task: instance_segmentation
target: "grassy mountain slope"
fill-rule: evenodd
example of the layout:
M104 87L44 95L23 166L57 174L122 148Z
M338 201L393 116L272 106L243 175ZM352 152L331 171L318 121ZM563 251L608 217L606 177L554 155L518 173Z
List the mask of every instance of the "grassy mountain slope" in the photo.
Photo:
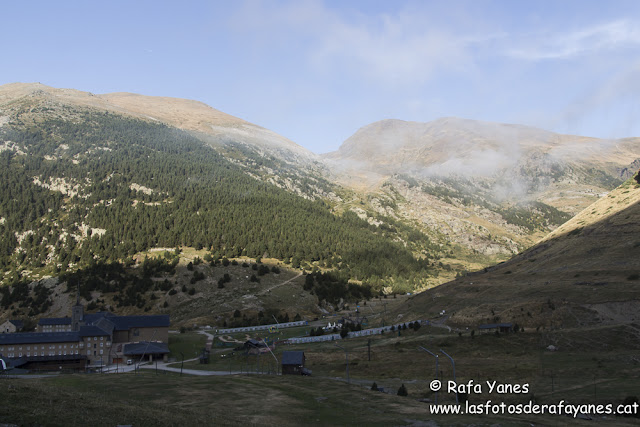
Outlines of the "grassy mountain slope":
M506 262L466 276L418 295L409 302L409 310L422 317L436 315L445 309L451 323L469 326L492 322L514 322L524 327L562 328L599 326L609 324L632 324L638 329L640 298L640 184L631 179L599 200L537 244Z
M132 257L155 248L194 248L216 261L224 257L271 258L294 269L304 268L336 271L336 278L316 289L303 292L309 303L290 312L317 313L317 304L329 299L328 285L348 290L347 279L373 286L375 293L388 286L412 286L435 272L434 258L439 249L423 234L404 224L391 222L372 224L350 212L334 212L329 194L333 185L293 168L281 173L287 167L278 157L264 156L241 142L227 141L222 148L213 146L193 134L153 121L61 103L45 103L49 97L36 94L8 103L0 131L0 178L4 184L0 192L0 281L13 286L2 288L5 316L32 316L44 313L67 314L64 305L56 305L55 298L75 288L46 281L27 283L51 275L68 282L78 273L83 297L98 307L109 306L120 311L167 310L184 304L167 293L198 280L195 292L219 302L225 292L216 283L224 273L201 271L205 278L181 277L164 272L158 277L138 271ZM238 309L250 309L254 315L262 308L274 308L280 300L251 306L236 298L228 298L230 306L220 311L184 309L185 314L216 319ZM235 290L243 295L253 293L252 287L239 287ZM295 181L295 188L286 188L286 180Z

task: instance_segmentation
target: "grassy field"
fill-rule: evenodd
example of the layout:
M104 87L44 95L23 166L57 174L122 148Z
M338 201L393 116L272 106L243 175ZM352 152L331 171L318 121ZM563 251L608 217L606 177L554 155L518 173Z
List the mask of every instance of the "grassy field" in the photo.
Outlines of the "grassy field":
M593 422L549 415L473 415L457 416L431 415L429 401L433 402L435 395L428 387L435 374L435 358L417 349L421 345L440 355L438 377L445 382L453 379L452 365L440 349L455 358L457 383L495 381L504 384L530 384L527 394L489 394L485 386L481 394L469 394L469 403L478 404L488 400L510 404L534 402L551 404L563 400L572 404L595 403L621 403L625 397L640 395L640 365L637 360L639 346L630 340L627 351L608 345L630 335L624 327L611 327L598 331L601 346L587 345L593 333L581 329L539 333L534 330L516 334L459 335L441 328L423 327L418 331L409 330L375 336L364 338L341 340L340 344L349 351L350 385L346 380L345 352L331 343L277 346L274 353L280 361L284 350L303 350L314 376L237 375L196 377L143 369L139 374L95 375L58 375L50 378L0 379L0 424L33 425L116 425L120 424L165 426L236 425L375 425L388 426L485 425L593 425ZM210 364L186 363L185 368L253 372L274 372L276 365L270 353L259 356L231 355L233 348L213 350ZM170 335L171 354L183 352L186 358L204 346L205 336L194 332ZM636 418L596 418L605 425L638 425ZM438 403L455 403L455 394L439 392ZM410 394L406 398L395 394L402 383ZM373 381L389 393L370 391ZM549 342L557 343L558 351L544 350Z
M554 403L561 399L582 403L609 403L620 402L626 397L640 395L640 364L637 357L639 346L630 344L626 352L608 344L623 340L630 332L623 327L612 327L597 331L602 338L598 347L589 344L590 334L582 329L540 333L533 331L515 334L477 334L472 338L468 331L460 335L441 328L423 327L418 331L404 330L399 337L397 332L363 338L342 340L338 343L348 351L350 379L364 386L369 386L375 381L377 385L395 391L404 383L412 397L423 399L434 399L435 395L428 387L430 381L435 378L435 359L417 348L422 346L439 355L439 378L445 382L454 379L452 363L440 350L454 357L457 383L496 381L503 384L530 384L527 395L482 395L475 398L518 403L530 399L543 403ZM274 352L279 361L284 350L301 350L305 352L307 368L312 369L314 377L346 379L346 367L345 352L332 342L323 343L277 346ZM248 356L229 348L213 350L209 364L204 365L194 362L185 364L185 368L222 371L261 372L275 372L276 366L273 355ZM440 395L440 402L454 402L454 394ZM545 350L550 342L557 343L558 351Z
M0 407L0 422L21 425L110 426L118 425L151 426L259 425L276 426L319 425L364 425L369 426L408 425L532 425L560 425L574 422L571 418L547 416L430 416L427 404L418 401L411 396L405 397L371 391L366 387L320 378L265 375L241 375L221 377L181 377L175 374L154 374L150 372L140 374L59 376L51 379L1 380L3 403ZM610 421L608 425L632 425L632 420L619 418ZM577 420L575 425L592 425L588 422Z
M205 346L206 342L206 336L195 332L188 332L180 334L171 334L169 338L169 350L170 352L169 357L180 361L183 353L185 359L190 359L196 357L201 354L202 350Z

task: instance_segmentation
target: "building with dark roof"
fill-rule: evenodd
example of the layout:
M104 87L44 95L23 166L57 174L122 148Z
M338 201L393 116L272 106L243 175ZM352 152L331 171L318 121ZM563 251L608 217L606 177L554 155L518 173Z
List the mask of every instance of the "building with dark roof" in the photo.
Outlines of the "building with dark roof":
M170 325L169 315L136 316L118 316L109 312L85 313L82 305L78 303L72 307L72 317L54 318L43 318L38 322L37 333L20 333L0 334L0 355L12 359L24 358L28 362L45 368L58 369L70 363L74 368L97 367L113 363L121 363L131 358L131 354L126 354L127 348L131 349L130 345L142 343L152 349L151 356L166 358L168 354L168 329Z
M14 333L19 332L23 329L24 325L23 321L15 319L9 319L11 320L6 320L4 323L0 324L0 334L9 333Z
M81 352L84 348L84 341L80 336L80 332L51 332L49 333L17 333L0 335L0 355L11 361L22 360L21 367L29 368L48 369L42 365L58 370L62 364L68 368L71 363L75 369L84 369L88 357ZM11 362L14 366L18 363Z
M139 342L135 343L125 344L123 350L123 354L130 359L135 359L140 360L148 358L149 362L156 359L164 359L169 353L168 345L166 343L156 342Z
M303 351L285 351L282 353L281 370L283 375L289 374L290 375L302 375L304 371L305 356Z
M64 332L72 330L70 317L64 317L62 318L41 318L38 322L38 324L36 328L37 332Z

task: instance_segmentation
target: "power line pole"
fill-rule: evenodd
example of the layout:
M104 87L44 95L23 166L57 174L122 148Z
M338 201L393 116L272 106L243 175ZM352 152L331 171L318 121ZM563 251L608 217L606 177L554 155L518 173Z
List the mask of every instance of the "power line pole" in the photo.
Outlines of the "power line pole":
M435 357L436 361L435 366L435 379L438 380L438 373L439 357L438 355L433 353L427 349L421 346L417 349L422 350L430 354ZM438 402L438 393L436 390L435 395L435 403L437 406Z
M276 376L278 373L278 368L279 366L277 357L274 354L271 349L268 345L264 339L262 339L263 342L275 360L276 364ZM275 347L275 344L274 345Z
M441 354L442 353L449 358L452 364L453 368L453 372L454 384L456 381L455 364L454 359L445 352L444 351L440 349ZM456 391L456 404L459 404L458 394Z
M371 361L371 339L368 339L367 345L368 347L368 361Z

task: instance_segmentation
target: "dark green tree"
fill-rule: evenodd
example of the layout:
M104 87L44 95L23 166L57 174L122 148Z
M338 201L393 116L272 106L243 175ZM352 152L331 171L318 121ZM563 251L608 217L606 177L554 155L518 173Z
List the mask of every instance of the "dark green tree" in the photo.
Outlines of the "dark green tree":
M404 384L403 383L399 389L398 388L397 395L400 396L408 396L408 392Z

